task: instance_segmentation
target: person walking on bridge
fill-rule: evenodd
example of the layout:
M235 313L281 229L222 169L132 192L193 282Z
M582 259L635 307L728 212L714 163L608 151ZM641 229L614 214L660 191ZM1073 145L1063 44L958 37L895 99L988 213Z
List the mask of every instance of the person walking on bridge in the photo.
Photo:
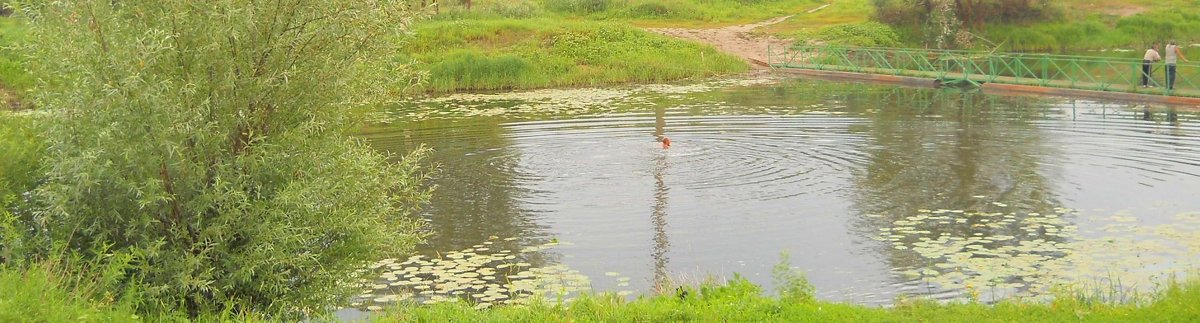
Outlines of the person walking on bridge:
M1166 69L1165 73L1166 79L1166 86L1168 90L1173 90L1174 88L1177 69L1177 61L1181 59L1186 62L1188 60L1184 56L1181 49L1177 46L1175 41L1170 41L1165 50L1165 59Z
M1150 83L1152 79L1151 75L1153 66L1153 63L1161 59L1160 55L1157 50L1157 44L1152 44L1145 53L1142 68L1141 86L1145 88L1154 86Z

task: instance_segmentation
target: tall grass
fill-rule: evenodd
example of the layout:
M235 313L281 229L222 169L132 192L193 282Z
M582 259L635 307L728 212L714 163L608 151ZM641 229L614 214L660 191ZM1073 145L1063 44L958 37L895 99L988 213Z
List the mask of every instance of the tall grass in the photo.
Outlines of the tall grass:
M221 311L204 313L193 320L181 312L143 313L139 307L141 300L134 291L119 299L98 293L98 286L105 283L105 277L120 273L112 268L85 269L77 263L65 262L60 258L43 260L19 266L11 264L0 264L0 322L214 322L262 322L273 321L259 313L238 313L228 309ZM334 321L329 317L312 317L316 321Z
M122 322L135 321L139 319L132 308L114 301L105 301L89 298L86 291L87 286L70 284L67 274L60 269L47 263L41 263L24 269L8 268L0 268L0 322Z
M599 85L635 82L659 82L740 72L748 68L740 59L718 52L710 46L683 41L650 33L618 23L569 21L552 19L514 19L498 18L474 20L434 20L418 25L415 39L407 44L404 58L418 61L420 67L429 71L429 78L423 90L434 92Z

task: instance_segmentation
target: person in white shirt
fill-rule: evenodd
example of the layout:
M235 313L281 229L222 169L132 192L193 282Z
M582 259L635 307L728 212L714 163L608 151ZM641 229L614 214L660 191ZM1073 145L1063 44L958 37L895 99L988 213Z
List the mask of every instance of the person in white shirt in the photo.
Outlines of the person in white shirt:
M1175 41L1170 41L1165 49L1166 79L1166 85L1168 90L1173 90L1176 76L1177 60L1181 59L1186 62L1188 60L1184 56L1181 49L1177 46Z
M1152 44L1144 55L1142 70L1141 86L1144 88L1147 87L1154 87L1150 83L1153 63L1161 59L1160 55L1157 50L1157 44Z

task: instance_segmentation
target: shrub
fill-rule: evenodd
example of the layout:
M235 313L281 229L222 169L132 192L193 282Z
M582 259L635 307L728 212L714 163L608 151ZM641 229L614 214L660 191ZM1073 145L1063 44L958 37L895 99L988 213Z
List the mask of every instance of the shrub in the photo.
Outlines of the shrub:
M701 15L696 5L691 2L674 0L653 0L651 1L645 1L633 5L628 8L627 15L634 18L700 18Z
M410 16L403 1L303 0L280 3L229 1L212 2L78 0L40 3L25 10L30 18L29 68L40 78L33 97L38 107L49 111L45 129L45 182L37 191L36 231L89 263L121 254L132 258L108 292L119 296L133 286L140 286L142 311L165 312L181 309L191 317L222 310L269 313L284 320L327 311L354 291L355 272L368 260L404 254L416 243L415 222L405 216L426 197L415 155L394 164L345 133L358 122L355 108L389 102L406 84L408 70L391 60L406 32Z
M506 0L491 2L485 6L486 10L493 12L502 17L511 18L531 18L537 16L540 10L539 6L529 0Z
M648 3L643 3L633 6L630 10L630 15L636 17L668 17L673 16L677 13L672 7L660 2L646 2Z

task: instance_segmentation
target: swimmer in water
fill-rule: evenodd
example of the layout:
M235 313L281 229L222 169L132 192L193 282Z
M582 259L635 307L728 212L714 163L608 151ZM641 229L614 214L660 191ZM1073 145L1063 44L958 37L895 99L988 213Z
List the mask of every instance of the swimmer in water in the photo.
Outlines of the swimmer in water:
M662 144L663 149L667 149L670 148L671 142L669 138L664 136L660 138L657 141L661 142Z

